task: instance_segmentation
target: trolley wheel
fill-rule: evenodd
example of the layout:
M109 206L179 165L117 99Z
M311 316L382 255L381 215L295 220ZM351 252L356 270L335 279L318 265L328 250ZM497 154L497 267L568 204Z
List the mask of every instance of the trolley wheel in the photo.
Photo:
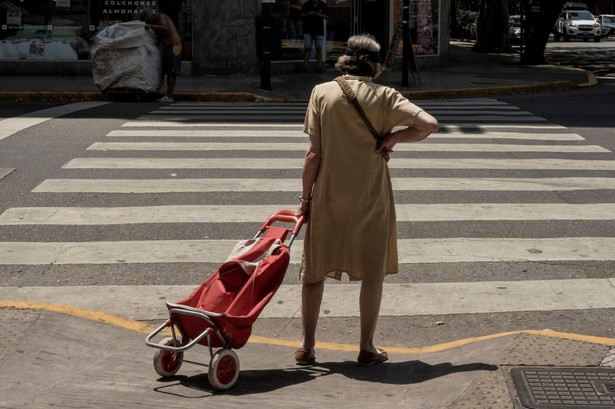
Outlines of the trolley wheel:
M235 352L232 349L224 348L217 351L213 356L210 362L208 376L210 384L214 389L221 390L225 390L230 388L234 385L238 378L240 369L239 360Z
M154 355L153 360L154 368L158 375L165 377L170 377L176 374L183 362L183 352L178 352L167 350L157 349ZM171 346L175 346L174 341L172 337L167 337L160 341L159 345Z

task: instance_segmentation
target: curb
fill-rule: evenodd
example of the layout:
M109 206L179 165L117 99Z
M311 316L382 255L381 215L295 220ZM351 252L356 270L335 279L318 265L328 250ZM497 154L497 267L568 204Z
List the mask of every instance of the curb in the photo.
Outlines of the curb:
M407 98L413 100L438 99L475 98L500 95L515 95L539 93L547 93L565 91L578 88L580 86L569 81L557 81L553 82L540 84L522 85L497 86L478 88L462 88L442 90L410 91L399 91Z
M615 347L615 338L604 337L546 330L539 330L525 329L491 334L452 341L434 345L414 347L400 347L390 346L386 347L387 351L398 354L427 354L445 351L468 345L518 334L526 334L556 339L562 339L604 346ZM145 322L137 321L99 311L48 303L24 301L6 301L0 300L0 308L24 310L44 310L113 326L135 332L147 334L156 329L156 325L151 325ZM294 348L298 340L288 340L252 335L249 342L259 344L281 346ZM333 351L358 351L358 345L327 342L317 342L317 348Z
M423 100L469 98L476 98L500 95L515 95L558 92L595 86L599 82L593 73L585 71L587 78L587 82L579 84L568 81L558 81L536 84L526 84L498 86L425 90L399 90L402 95L411 100ZM202 102L252 102L257 103L261 102L274 103L308 103L308 98L273 97L251 92L179 92L175 94L177 100L181 101ZM113 100L101 92L87 91L10 91L8 92L0 92L0 100L25 101L53 101L62 102L87 101L100 101Z

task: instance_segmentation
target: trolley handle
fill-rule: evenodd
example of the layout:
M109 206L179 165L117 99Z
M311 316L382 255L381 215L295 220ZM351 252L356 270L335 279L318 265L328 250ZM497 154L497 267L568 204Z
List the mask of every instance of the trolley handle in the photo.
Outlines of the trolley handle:
M302 226L305 222L305 215L297 215L294 211L288 210L280 210L268 218L259 229L259 232L262 233L270 226L276 222L291 223L295 226L291 229L293 236L297 236Z

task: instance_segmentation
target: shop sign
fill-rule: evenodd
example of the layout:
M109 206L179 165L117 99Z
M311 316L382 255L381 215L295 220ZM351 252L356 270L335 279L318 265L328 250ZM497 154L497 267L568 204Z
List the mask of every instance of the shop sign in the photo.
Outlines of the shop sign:
M155 12L157 9L157 0L102 0L101 20L116 21L125 21L133 19L148 12Z

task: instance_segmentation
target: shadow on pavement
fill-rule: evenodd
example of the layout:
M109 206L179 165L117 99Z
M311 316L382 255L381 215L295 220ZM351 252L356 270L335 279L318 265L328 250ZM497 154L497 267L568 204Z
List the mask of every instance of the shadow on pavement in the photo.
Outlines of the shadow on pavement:
M480 363L471 363L459 365L454 365L448 362L433 365L420 361L412 361L385 363L368 368L358 367L354 361L317 363L315 366L290 368L253 370L247 370L241 371L236 385L231 390L220 392L228 395L237 396L266 393L287 387L311 381L324 376L339 374L356 381L370 382L395 385L416 384L455 373L474 371L495 371L500 368L495 365ZM206 372L193 376L177 376L166 379L162 378L157 381L167 384L153 389L157 392L185 398L205 398L213 395L215 391L211 388ZM180 385L189 389L190 393L183 394L176 387ZM204 393L197 396L190 395L196 390Z

